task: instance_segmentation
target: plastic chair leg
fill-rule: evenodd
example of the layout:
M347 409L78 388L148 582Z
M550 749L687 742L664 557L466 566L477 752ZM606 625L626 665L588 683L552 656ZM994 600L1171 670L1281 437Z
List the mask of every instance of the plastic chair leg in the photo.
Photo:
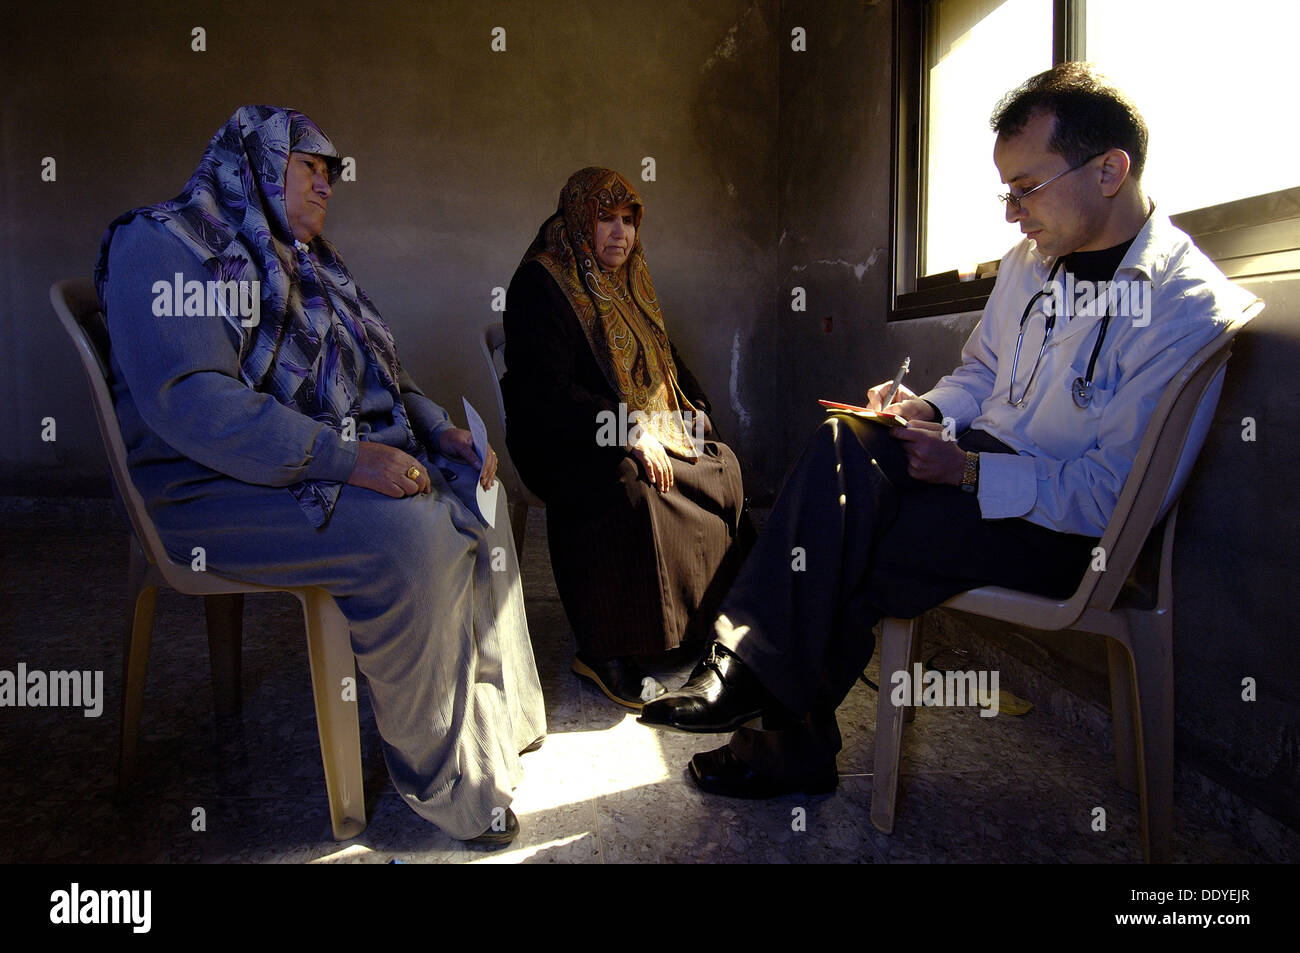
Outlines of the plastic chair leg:
M1135 612L1127 613L1132 636L1131 643L1135 666L1138 732L1136 736L1143 823L1144 854L1148 863L1168 863L1172 855L1174 732L1174 677L1172 651L1172 619L1169 611Z
M215 711L218 718L238 717L242 710L241 666L243 593L205 596L205 603Z
M893 705L891 700L893 672L906 671L912 657L916 621L891 618L881 621L881 657L871 809L871 822L876 829L888 835L893 831L903 727L907 708Z
M914 665L922 662L921 656L922 650L921 641L922 627L920 623L921 616L912 621L908 662L906 670L910 673L915 673ZM916 706L908 705L904 710L904 721L910 724L915 720Z
M1107 647L1112 717L1112 730L1115 753L1116 778L1121 787L1133 793L1139 790L1139 780L1137 763L1135 709L1135 690L1132 659L1126 647L1115 638L1107 638Z
M125 635L119 752L118 791L125 792L135 778L136 759L147 667L153 626L157 589L156 585L142 585L144 572L136 563L133 552L131 575L128 585L128 615Z
M347 840L360 834L366 825L359 729L355 659L351 647L348 623L329 594L317 588L296 593L303 604L318 728L334 839Z

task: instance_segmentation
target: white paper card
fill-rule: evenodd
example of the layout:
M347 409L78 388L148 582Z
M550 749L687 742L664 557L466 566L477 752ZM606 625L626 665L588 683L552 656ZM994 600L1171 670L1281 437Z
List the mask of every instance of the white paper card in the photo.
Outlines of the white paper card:
M464 396L462 399L475 450L481 461L487 461L488 438L485 426L480 416ZM481 482L476 481L476 499L480 513L489 526L495 527L496 503L500 485L499 480L495 480L489 490L483 489Z

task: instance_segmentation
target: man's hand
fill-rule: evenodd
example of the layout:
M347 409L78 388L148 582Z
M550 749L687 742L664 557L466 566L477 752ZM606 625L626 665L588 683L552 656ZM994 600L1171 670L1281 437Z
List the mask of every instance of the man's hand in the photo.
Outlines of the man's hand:
M353 470L346 482L351 485L362 487L395 498L400 498L418 493L428 493L431 487L431 482L425 467L404 451L384 444L358 440L358 451ZM413 478L407 474L418 471L418 476Z
M955 441L943 439L944 429L941 424L930 421L911 419L906 427L897 427L891 430L892 435L905 443L905 450L908 460L908 472L913 478L930 483L960 485L965 465L965 454Z
M893 414L908 420L933 421L935 415L932 407L904 385L900 385L898 397L903 398L886 407L882 403L888 396L893 384L892 380L873 386L868 392L867 409Z
M484 489L490 489L494 482L498 463L497 455L491 447L487 448L488 461L481 461L475 450L471 431L453 428L442 432L439 437L439 450L444 456L481 468L479 480Z
M629 449L634 458L639 462L649 481L660 492L666 492L673 486L673 468L665 448L656 438L642 430L636 443Z

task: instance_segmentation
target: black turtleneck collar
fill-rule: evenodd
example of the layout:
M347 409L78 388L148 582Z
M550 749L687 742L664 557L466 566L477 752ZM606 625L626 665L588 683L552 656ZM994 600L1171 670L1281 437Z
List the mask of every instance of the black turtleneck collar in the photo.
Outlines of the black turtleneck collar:
M1063 256L1062 267L1078 280L1098 281L1111 280L1136 236L1126 241L1106 249L1087 251L1079 251Z

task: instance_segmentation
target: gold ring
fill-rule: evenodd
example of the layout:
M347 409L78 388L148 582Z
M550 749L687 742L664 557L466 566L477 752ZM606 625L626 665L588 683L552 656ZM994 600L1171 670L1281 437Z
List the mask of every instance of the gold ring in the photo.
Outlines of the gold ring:
M421 474L419 467L415 466L411 466L406 472L406 476L413 481L418 480Z

